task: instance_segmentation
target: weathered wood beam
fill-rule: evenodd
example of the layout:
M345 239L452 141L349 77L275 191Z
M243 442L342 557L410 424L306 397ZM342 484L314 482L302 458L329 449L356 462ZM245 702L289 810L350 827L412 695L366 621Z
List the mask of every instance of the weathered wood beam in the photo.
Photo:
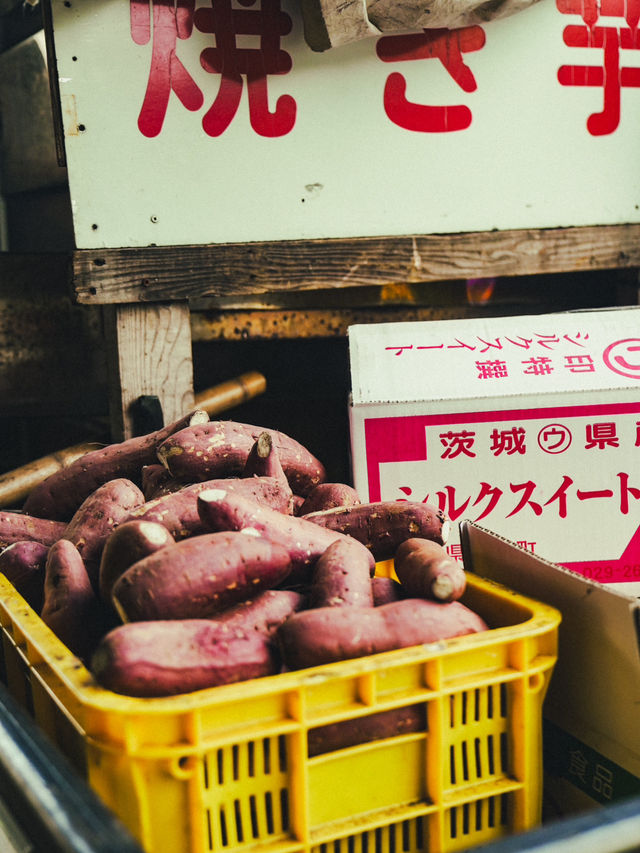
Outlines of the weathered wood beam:
M105 333L109 372L111 431L114 442L132 437L135 428L132 405L142 395L158 396L165 424L175 421L194 407L190 318L189 309L185 302L147 305L117 305L105 307Z
M395 283L628 268L640 266L640 224L412 236L193 246L168 246L74 251L72 286L78 303L103 304L181 300L291 290L307 290L378 285Z

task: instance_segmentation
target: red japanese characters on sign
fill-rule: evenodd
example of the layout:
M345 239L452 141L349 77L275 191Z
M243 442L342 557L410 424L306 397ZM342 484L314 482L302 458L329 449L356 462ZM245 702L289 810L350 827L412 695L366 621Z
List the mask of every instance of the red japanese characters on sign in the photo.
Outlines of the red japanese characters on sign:
M206 135L216 138L226 131L236 115L244 88L245 79L251 128L261 137L281 137L290 133L296 123L297 103L289 93L280 96L271 110L268 98L268 76L289 74L293 65L291 55L279 45L292 29L292 18L281 7L280 0L209 0L210 5L196 7L196 0L130 0L130 29L132 41L139 46L151 45L149 77L138 119L139 130L147 138L161 133L172 93L188 111L199 111L205 104L205 95L192 74L178 56L180 42L190 39L194 30L211 36L214 45L201 50L198 59L202 69L219 77L218 92L202 117L202 127ZM620 123L621 89L640 86L640 69L621 64L621 51L639 49L640 0L556 0L559 14L580 16L582 23L566 25L562 35L565 46L597 48L602 56L602 65L562 65L557 72L558 83L563 87L582 86L602 87L604 96L603 110L588 117L587 132L596 136L613 133ZM469 26L456 29L426 29L422 32L383 36L375 41L376 58L385 63L415 63L434 58L464 94L476 91L479 83L464 56L485 48L486 36L482 26ZM466 130L472 124L472 112L465 103L433 104L412 101L406 96L407 82L401 71L391 71L384 84L382 102L385 115L395 125L407 131L422 133L446 133ZM259 37L259 47L241 46L245 36ZM615 23L603 26L603 19Z
M485 45L485 33L479 25L453 30L441 29L425 30L421 33L382 37L378 40L376 50L378 57L385 62L414 61L433 58L438 59L452 78L465 93L475 91L477 86L473 73L463 60L462 53L480 50ZM385 85L383 98L385 113L394 124L411 131L426 132L446 132L466 129L471 124L472 116L470 109L465 105L435 106L410 102L406 96L406 80L400 72L393 72L388 77Z
M522 426L513 426L505 429L494 427L490 434L489 450L493 456L519 454L523 455L527 452L526 437L526 428ZM464 429L457 431L451 430L439 434L439 440L444 449L439 458L452 460L461 454L472 458L476 456L475 442L476 438L476 431ZM589 423L585 424L585 440L583 446L585 450L597 449L602 450L608 447L619 447L620 443L616 423L611 421ZM565 451L571 444L573 439L572 431L566 426L561 424L549 424L540 429L537 435L537 447L547 453L554 454ZM637 421L634 447L640 447L640 422Z
M548 506L562 519L567 519L569 500L581 502L600 499L615 500L617 510L624 515L629 514L632 501L640 500L640 488L629 484L629 473L618 472L615 486L600 488L580 488L572 477L566 474L559 477L559 483L551 494L543 493L538 483L531 479L521 482L508 483L509 492L494 484L482 481L477 491L461 493L454 485L445 485L434 493L427 493L423 496L415 495L411 487L405 486L399 488L407 497L397 499L434 503L454 522L470 514L471 519L478 523L500 509L504 518L510 518L527 510L540 517ZM518 497L511 500L509 493Z
M553 357L542 354L532 354L529 358L515 360L513 355L520 351L540 350L551 352L556 348L569 346L584 350L589 341L589 333L575 332L562 334L537 333L529 336L498 336L490 340L475 335L465 339L457 338L432 344L409 343L397 346L385 346L384 349L392 356L399 357L411 352L415 355L419 353L427 355L429 351L462 350L480 354L501 352L502 358L489 358L475 361L468 367L476 371L476 380L498 380L521 374L545 377L560 369L575 374L596 372L596 366L593 356L587 352L572 354L561 353Z
M398 356L407 351L414 350L419 351L437 349L465 349L482 354L491 350L500 350L514 348L528 350L533 347L539 347L546 350L553 350L555 345L565 342L583 348L589 339L589 334L579 332L571 334L560 334L537 333L531 337L517 336L498 336L492 340L486 340L476 334L466 339L454 338L447 343L443 342L428 345L412 344L397 346L386 346L385 349Z
M590 115L587 120L587 128L590 134L597 136L609 134L616 130L620 122L621 104L621 89L625 87L640 88L640 68L626 66L621 63L621 50L640 50L640 33L638 26L640 15L640 0L557 0L557 8L561 13L581 16L583 23L566 25L563 35L566 46L597 49L597 57L602 57L602 65L562 65L558 71L558 80L562 86L583 86L601 87L603 91L603 108L601 112ZM606 19L609 25L602 25ZM616 25L611 25L612 18Z
M177 39L188 39L194 29L214 35L216 46L204 49L200 55L200 62L205 71L221 75L217 97L204 115L202 126L207 135L214 137L223 133L234 118L240 102L243 88L243 77L246 77L251 127L259 136L272 137L285 135L293 128L296 116L296 102L291 96L284 95L278 98L274 112L268 110L267 75L285 74L293 67L290 55L279 48L279 38L291 31L291 17L281 10L279 0L262 0L259 5L250 0L240 0L241 6L257 8L233 8L231 0L212 0L211 8L195 8L195 0L130 0L131 34L135 44L152 43L151 65L146 92L138 120L138 126L142 134L149 137L157 136L162 129L171 93L176 94L183 106L192 111L201 109L205 96L177 56ZM260 48L239 47L237 37L252 34L260 35Z

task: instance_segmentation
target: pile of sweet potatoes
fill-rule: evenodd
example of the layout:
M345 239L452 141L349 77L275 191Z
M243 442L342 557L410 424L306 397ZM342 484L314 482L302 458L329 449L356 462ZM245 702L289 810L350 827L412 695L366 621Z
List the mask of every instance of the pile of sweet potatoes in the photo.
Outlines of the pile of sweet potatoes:
M145 697L166 696L444 639L488 629L483 619L459 601L465 589L465 570L445 552L449 523L438 507L410 501L363 503L351 485L328 482L325 467L307 448L281 432L231 421L213 421L199 410L162 430L95 450L45 480L30 493L21 511L0 511L0 569L43 620L89 668L100 685L122 694ZM393 557L398 580L375 576L375 563Z

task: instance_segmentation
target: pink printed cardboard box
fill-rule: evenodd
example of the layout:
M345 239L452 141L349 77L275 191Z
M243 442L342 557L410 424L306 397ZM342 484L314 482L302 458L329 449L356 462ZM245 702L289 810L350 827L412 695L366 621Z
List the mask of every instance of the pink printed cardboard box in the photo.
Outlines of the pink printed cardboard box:
M419 500L437 504L452 520L452 533L447 546L452 555L461 557L458 523L463 520L479 523L539 556L628 594L640 594L640 308L631 307L549 314L462 320L355 325L349 328L351 378L350 425L354 484L364 500Z

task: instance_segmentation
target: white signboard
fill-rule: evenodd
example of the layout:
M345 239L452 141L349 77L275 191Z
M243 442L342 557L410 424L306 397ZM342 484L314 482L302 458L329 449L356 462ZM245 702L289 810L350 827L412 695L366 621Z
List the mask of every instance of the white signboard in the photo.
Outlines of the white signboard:
M640 174L636 167L640 122L639 3L610 0L589 4L571 0L544 0L512 17L456 30L430 30L371 38L315 54L303 40L301 12L294 0L53 0L54 38L77 247L82 248L170 245L438 233L640 222Z

